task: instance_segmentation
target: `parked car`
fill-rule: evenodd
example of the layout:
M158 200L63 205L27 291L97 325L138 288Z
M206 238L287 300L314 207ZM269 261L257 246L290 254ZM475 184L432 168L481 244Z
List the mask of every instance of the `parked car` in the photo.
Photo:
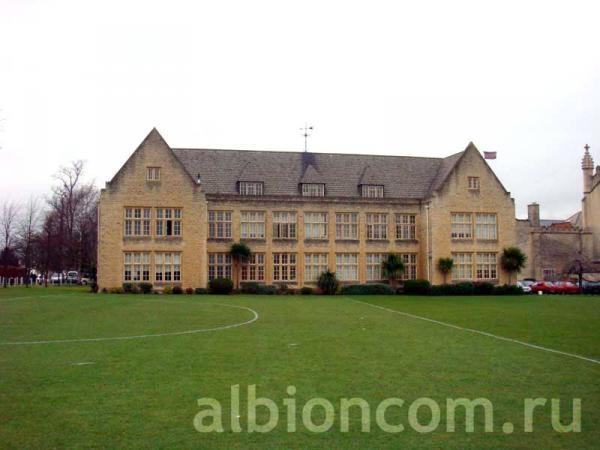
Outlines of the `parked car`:
M66 279L66 283L71 284L78 284L79 280L79 275L77 271L68 271L67 274Z
M556 292L556 287L555 289L554 283L547 281L538 281L540 282L535 282L531 287L531 292L535 294L541 292L545 294L552 294Z
M600 294L600 282L591 281L583 280L583 293L588 294Z
M82 276L79 281L79 284L82 285L89 285L91 281L90 278L83 276Z
M560 281L562 282L558 282L554 283L555 289L555 293L560 294L578 294L580 293L580 289L578 285L573 283L569 281Z
M524 293L531 293L532 289L531 290L531 285L535 283L531 282L523 280L524 281L517 281L517 286L518 286L522 289Z
M60 284L62 280L62 274L58 273L53 273L50 277L50 283L53 284Z

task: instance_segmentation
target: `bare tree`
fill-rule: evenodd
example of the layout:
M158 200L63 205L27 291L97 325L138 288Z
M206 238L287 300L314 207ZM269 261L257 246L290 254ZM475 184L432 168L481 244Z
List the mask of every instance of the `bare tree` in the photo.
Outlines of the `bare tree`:
M26 286L29 286L30 280L30 272L34 262L34 251L36 238L39 230L39 221L41 216L38 201L35 197L31 197L27 203L19 224L17 235L17 246L18 253L25 268L27 273L26 280Z
M19 206L13 201L6 200L0 209L0 236L2 240L3 249L11 248L11 245L14 238L17 225L17 220L19 212Z

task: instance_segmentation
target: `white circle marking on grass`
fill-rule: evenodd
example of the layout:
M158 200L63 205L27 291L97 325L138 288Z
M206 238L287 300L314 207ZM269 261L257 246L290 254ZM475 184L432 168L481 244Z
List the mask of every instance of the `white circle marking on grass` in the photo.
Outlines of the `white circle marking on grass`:
M527 342L492 334L487 332L469 328L467 328L433 319L404 312L388 308L349 298L353 302L365 305L414 319L420 320L472 333L481 335L508 342L514 343L535 349L570 357L582 360L596 364L600 364L600 360L598 360L571 353L561 351L533 344Z
M238 309L246 310L252 313L253 317L249 320L243 322L215 327L175 332L126 336L90 338L46 340L34 341L0 342L0 346L21 345L27 345L46 344L61 343L94 342L141 339L157 337L161 337L185 335L230 329L250 324L258 320L259 314L254 310L248 307L232 305L220 303L193 303L194 305L211 306L220 306ZM184 302L179 302L159 300L145 300L154 303L187 304Z

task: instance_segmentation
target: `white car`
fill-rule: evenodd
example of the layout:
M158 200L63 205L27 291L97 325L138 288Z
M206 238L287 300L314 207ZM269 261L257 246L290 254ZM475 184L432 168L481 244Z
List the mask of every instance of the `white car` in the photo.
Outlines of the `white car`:
M531 293L531 286L533 283L534 282L524 281L517 281L517 286L521 287L524 293Z

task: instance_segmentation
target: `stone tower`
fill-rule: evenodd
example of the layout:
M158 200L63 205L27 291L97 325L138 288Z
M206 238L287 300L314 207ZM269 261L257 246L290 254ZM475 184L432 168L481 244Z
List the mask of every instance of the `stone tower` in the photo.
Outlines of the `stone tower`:
M590 193L592 188L592 184L594 168L594 162L592 157L589 151L590 146L586 144L585 151L582 161L583 181L584 189L583 191L584 195Z

